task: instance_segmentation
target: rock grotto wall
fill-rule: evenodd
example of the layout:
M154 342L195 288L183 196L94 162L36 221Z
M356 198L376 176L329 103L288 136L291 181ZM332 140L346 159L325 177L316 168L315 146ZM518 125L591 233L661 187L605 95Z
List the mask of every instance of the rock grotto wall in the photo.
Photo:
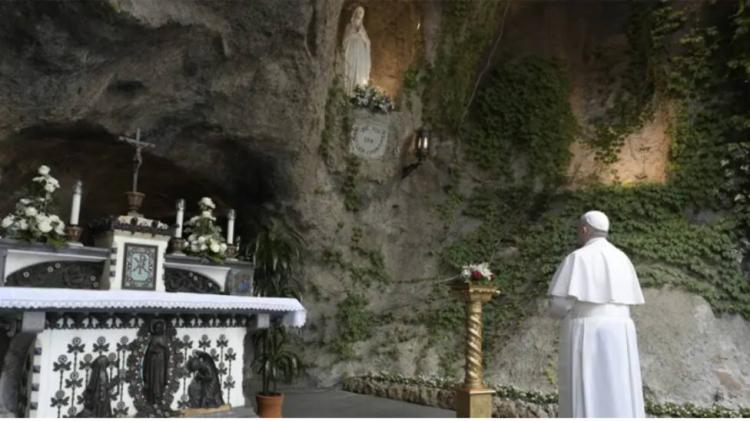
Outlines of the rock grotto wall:
M403 178L403 169L414 163L413 133L436 114L431 91L450 103L465 103L466 99L450 96L452 80L428 82L427 76L438 74L453 23L442 2L366 2L368 22L374 57L386 56L385 47L394 49L393 56L375 64L373 82L397 96L397 110L386 116L351 110L335 87L341 31L354 3L339 1L296 1L210 2L115 0L95 3L82 2L0 3L0 190L0 210L7 211L24 179L41 163L49 163L67 187L78 177L87 184L83 218L124 210L123 194L129 179L131 153L113 139L138 128L157 146L142 168L147 214L169 220L175 199L185 197L190 205L206 193L239 210L239 233L251 237L258 215L271 210L288 218L307 240L302 271L309 322L297 343L308 365L306 381L323 387L341 383L342 379L384 369L406 376L456 377L460 372L461 339L452 321L461 311L439 283L452 275L441 254L447 244L478 231L484 224L460 198L470 196L476 187L500 184L489 172L477 170L463 148L467 140L450 131L436 130L431 157ZM601 166L583 140L613 94L602 74L600 51L607 50L617 74L624 72L628 45L623 28L628 4L516 2L506 11L500 1L491 6L472 9L458 29L466 34L474 24L490 35L472 42L480 57L462 72L478 75L499 27L506 31L494 60L511 51L561 59L571 78L570 107L582 129L572 146L568 171L577 187L589 179L662 182L666 179L669 107L666 103L626 143L613 166ZM652 399L710 406L714 400L729 406L750 405L750 383L745 352L750 344L749 324L738 316L716 316L702 298L682 291L648 289L648 306L637 311L645 385ZM488 382L543 392L554 392L557 324L543 316L544 305L528 301L525 316L516 328L488 334ZM348 149L351 124L379 124L390 134L382 158L353 158ZM504 244L498 253L512 260L520 254L518 245Z
M18 159L11 152L1 154L7 177L30 172L40 159L59 158L64 177L74 178L88 175L87 170L129 165L132 154L112 143L115 137L141 128L146 140L156 144L155 155L178 167L168 171L159 159L144 163L144 179L151 173L160 182L154 182L149 201L172 202L176 196L164 185L165 198L157 198L158 185L171 173L186 172L217 187L230 203L252 207L291 192L289 164L294 157L305 153L306 137L316 130L331 73L337 3L291 2L282 7L274 2L254 2L253 7L234 2L212 3L114 1L94 3L77 2L40 4L8 3L2 5L1 39L4 99L1 110L0 138L9 141L63 141L58 150L77 149L64 144L84 139L94 143L86 158L72 151L64 157L46 152L44 147L30 149L32 156L38 149L39 159ZM108 146L119 153L104 156Z

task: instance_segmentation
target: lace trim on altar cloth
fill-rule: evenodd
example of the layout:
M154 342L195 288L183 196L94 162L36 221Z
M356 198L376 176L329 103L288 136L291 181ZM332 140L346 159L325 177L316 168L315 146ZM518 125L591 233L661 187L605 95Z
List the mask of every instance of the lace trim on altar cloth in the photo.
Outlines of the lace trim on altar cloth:
M0 287L0 309L33 310L87 310L106 309L151 310L155 309L179 311L190 310L206 310L249 314L267 312L285 313L283 317L284 324L296 327L304 326L306 319L306 311L298 300L290 298L235 296L193 293L116 290L75 290L56 288Z

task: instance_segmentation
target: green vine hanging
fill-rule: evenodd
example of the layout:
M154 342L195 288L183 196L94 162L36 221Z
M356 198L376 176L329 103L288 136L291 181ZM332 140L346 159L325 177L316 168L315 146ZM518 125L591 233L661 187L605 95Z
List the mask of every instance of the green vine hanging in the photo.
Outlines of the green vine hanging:
M514 173L526 173L524 178L531 183L540 182L545 185L557 185L562 183L570 158L569 148L579 128L569 105L570 85L561 63L555 60L536 56L506 53L499 58L498 63L483 85L477 96L464 137L466 141L468 157L482 169L508 181L516 177ZM518 166L519 161L525 165Z

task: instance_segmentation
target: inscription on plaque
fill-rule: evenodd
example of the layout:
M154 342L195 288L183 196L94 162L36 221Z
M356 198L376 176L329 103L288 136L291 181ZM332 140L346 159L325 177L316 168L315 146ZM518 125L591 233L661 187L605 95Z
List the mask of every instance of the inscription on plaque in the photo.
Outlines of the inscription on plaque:
M384 155L388 141L388 125L373 124L369 122L365 124L355 124L352 130L352 137L350 147L350 152L362 158L371 159L375 159L380 158Z

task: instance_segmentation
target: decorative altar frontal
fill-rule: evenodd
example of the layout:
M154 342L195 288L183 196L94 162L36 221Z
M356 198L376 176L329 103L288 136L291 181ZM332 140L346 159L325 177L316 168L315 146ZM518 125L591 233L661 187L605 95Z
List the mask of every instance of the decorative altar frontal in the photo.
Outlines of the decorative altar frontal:
M15 211L0 221L0 271L0 329L11 338L0 343L0 412L9 411L18 417L164 417L208 414L246 405L243 389L246 334L251 330L268 328L272 323L295 327L304 326L307 312L297 299L253 296L254 263L238 260L234 234L235 211L228 210L226 238L215 222L213 201L206 197L199 201L200 213L183 224L185 201L178 200L176 222L173 226L147 218L138 212L146 194L137 191L138 170L141 162L140 150L151 145L140 140L140 133L134 139L122 138L137 148L132 191L127 192L129 211L126 215L105 217L87 225L92 245L85 246L79 241L83 228L78 226L81 201L82 182L76 183L69 226L51 211L52 194L60 185L45 165L40 167L31 187L36 195L19 199Z
M0 239L0 270L4 287L0 288L0 316L12 326L11 348L28 342L26 353L16 361L6 356L0 383L15 383L16 417L76 417L86 404L86 389L96 376L106 377L105 388L109 390L111 416L169 416L189 407L191 379L195 376L189 369L189 363L197 355L207 355L215 365L217 389L223 405L234 407L246 405L242 390L244 339L249 329L266 327L276 317L285 325L299 327L305 324L305 310L296 299L227 295L237 285L238 273L251 276L246 263L207 264L184 256L174 260L167 258L165 262L165 291L93 289L100 286L109 254L106 249L86 247L56 249ZM150 351L158 343L164 348L164 389L161 403L148 402L144 394L144 367ZM174 280L177 274L194 283Z

